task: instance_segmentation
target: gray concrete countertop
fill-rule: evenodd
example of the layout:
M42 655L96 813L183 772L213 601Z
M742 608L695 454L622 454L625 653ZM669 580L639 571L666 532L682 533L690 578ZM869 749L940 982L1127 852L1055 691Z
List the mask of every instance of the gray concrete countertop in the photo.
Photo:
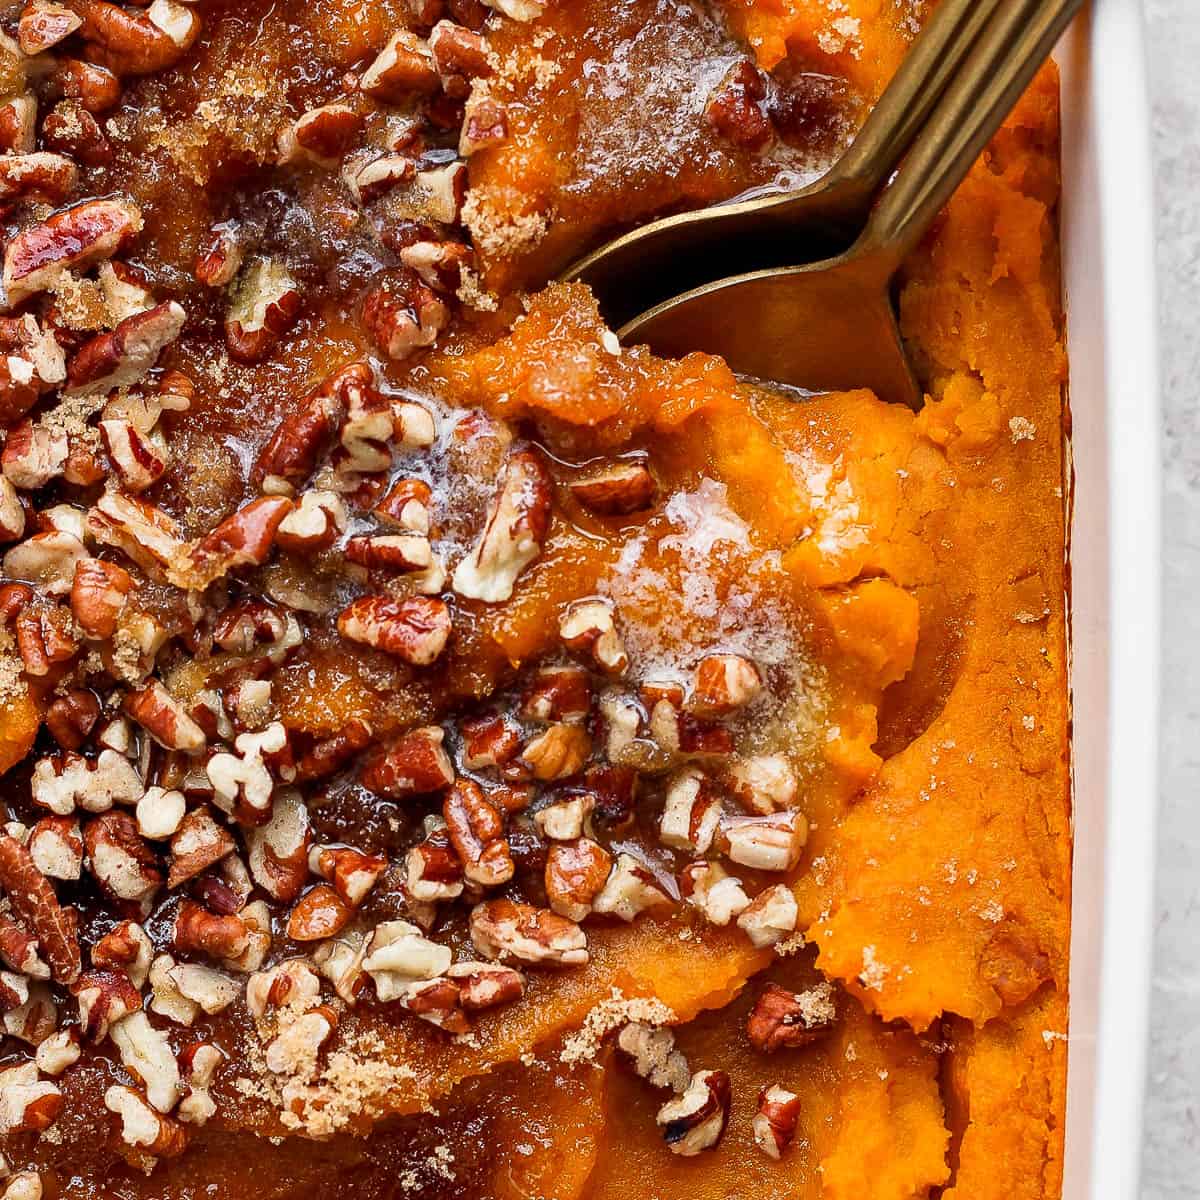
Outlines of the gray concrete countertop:
M1143 1197L1152 1200L1200 1196L1200 870L1200 624L1196 619L1196 587L1200 577L1200 311L1200 0L1143 0L1147 24L1150 81L1154 111L1155 169L1165 426L1164 547L1164 646L1169 648L1163 677L1161 802L1149 1076L1144 1138Z

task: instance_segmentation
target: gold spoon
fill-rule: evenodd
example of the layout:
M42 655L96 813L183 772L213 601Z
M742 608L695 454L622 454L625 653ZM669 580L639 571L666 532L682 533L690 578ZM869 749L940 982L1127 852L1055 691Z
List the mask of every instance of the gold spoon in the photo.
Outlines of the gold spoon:
M737 372L815 390L869 387L882 399L919 408L923 398L906 357L892 302L891 281L906 255L915 247L1047 57L1084 0L1006 0L992 15L916 138L898 173L885 189L861 236L845 253L796 266L756 271L718 280L657 304L617 330L623 342L647 342L658 354L677 355L700 349L723 356Z
M589 283L609 324L615 328L659 302L717 278L755 268L820 258L846 250L862 231L877 196L926 121L988 19L1003 0L942 0L846 152L821 178L801 190L768 194L656 220L613 240L573 264L561 277Z

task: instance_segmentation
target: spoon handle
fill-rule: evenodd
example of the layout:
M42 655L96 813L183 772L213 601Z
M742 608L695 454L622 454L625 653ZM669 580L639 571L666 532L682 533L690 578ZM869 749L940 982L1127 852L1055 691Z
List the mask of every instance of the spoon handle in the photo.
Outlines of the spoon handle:
M1004 0L941 0L847 150L828 171L824 182L842 197L843 209L837 221L851 238L866 226L872 207L886 183L917 136L992 14Z
M1016 103L1084 0L1010 0L994 15L972 49L956 78L950 83L874 211L853 253L856 258L868 259L890 277L923 236Z

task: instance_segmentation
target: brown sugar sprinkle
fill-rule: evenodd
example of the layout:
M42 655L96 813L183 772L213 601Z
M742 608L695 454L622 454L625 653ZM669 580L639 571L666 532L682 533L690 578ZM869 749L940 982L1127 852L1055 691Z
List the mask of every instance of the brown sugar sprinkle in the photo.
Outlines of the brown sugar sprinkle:
M938 825L937 886L888 875L899 845L930 837L903 773L935 711L951 708L971 633L940 615L945 598L986 595L956 519L962 436L997 481L1049 452L1058 415L1028 383L1009 392L927 352L938 390L922 416L881 412L867 396L781 400L701 354L675 363L618 343L583 287L543 284L588 244L646 218L816 176L916 31L912 4L885 18L862 0L794 5L512 0L211 6L29 0L0 49L4 307L0 337L0 1197L185 1195L225 1178L251 1135L265 1191L460 1194L669 1194L629 1162L710 1163L712 1195L737 1192L735 1153L753 1135L767 1165L849 1185L807 1130L842 1130L829 1098L903 1079L906 1140L934 1148L911 1172L914 1196L946 1185L944 1107L921 1031L950 1011L982 1041L1018 1010L1057 1030L1064 961L1046 891L1051 851L1006 826L1012 868L951 843L978 813ZM932 809L948 789L1012 802L1052 785L1058 579L1019 563L1018 645L1039 729L985 778L963 746L911 789ZM1053 221L1003 218L1014 190L1052 177L1042 164L987 173L1005 254L1040 243ZM956 978L929 967L925 895L953 932ZM974 288L1042 286L1050 270L1002 266ZM924 312L958 310L918 273ZM880 766L898 772L880 817ZM1046 151L1026 136L1005 163ZM1019 803L1052 814L1048 790Z

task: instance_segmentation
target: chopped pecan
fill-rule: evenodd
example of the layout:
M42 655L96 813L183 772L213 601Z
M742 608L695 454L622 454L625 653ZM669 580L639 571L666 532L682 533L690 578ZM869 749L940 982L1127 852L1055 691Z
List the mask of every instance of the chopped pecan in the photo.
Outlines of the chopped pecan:
M591 657L604 672L615 675L623 674L629 664L623 641L616 629L613 607L609 601L597 598L572 601L560 615L559 632L565 646L573 652Z
M278 480L290 487L306 479L315 468L318 457L332 440L345 416L350 395L369 387L373 378L370 366L364 362L354 362L326 379L309 394L295 413L281 422L260 452L251 473L251 482L274 490L267 481Z
M761 1052L770 1053L782 1048L798 1048L809 1044L824 1036L832 1027L837 1015L831 986L827 983L821 983L803 993L793 993L774 983L767 983L761 991L747 1021L747 1035L752 1045Z
M798 921L798 907L793 893L786 885L777 884L760 892L738 918L738 925L746 934L754 946L761 947L778 943L789 937L795 932Z
M521 739L520 730L503 716L497 715L468 719L461 724L460 729L463 740L463 765L470 770L501 766L511 761L520 749Z
M435 792L448 787L454 780L454 767L443 747L444 732L439 726L427 726L410 731L377 752L366 764L361 775L362 783L372 792L393 799Z
M144 434L129 421L123 420L102 420L99 424L102 442L124 491L133 494L146 490L161 477L167 466L166 450L160 438Z
M121 1119L121 1138L127 1145L142 1150L156 1158L171 1158L182 1154L187 1145L187 1132L179 1122L157 1111L135 1089L122 1085L114 1084L107 1089L104 1097L105 1107Z
M142 989L147 979L153 952L152 943L142 926L131 920L125 920L116 925L93 946L91 956L93 967L102 970L121 970L127 975L135 988Z
M172 947L184 953L197 953L220 959L236 959L247 947L251 935L242 914L215 914L194 901L185 899L181 904L173 925L171 935Z
M35 764L30 795L34 803L58 816L68 816L78 807L94 813L106 812L114 803L135 804L144 792L141 778L132 764L121 754L105 748L95 759L89 760L73 752L40 760Z
M282 550L297 554L313 554L332 545L348 524L345 506L340 497L332 491L312 489L301 494L295 507L282 521L277 531L276 542Z
M631 1057L635 1072L655 1087L668 1087L677 1094L683 1093L689 1085L691 1075L685 1055L675 1047L675 1037L671 1028L657 1028L636 1020L623 1026L618 1036L618 1047Z
M320 1005L291 1021L266 1047L265 1060L268 1069L278 1074L295 1077L303 1077L314 1072L318 1055L337 1027L337 1015L329 1005Z
M653 908L672 905L672 900L650 870L628 854L622 853L618 857L603 888L595 898L593 908L596 913L613 915L630 923L643 912Z
M210 1043L199 1042L188 1045L178 1056L179 1066L186 1083L186 1094L179 1103L176 1114L179 1120L188 1124L203 1125L216 1114L216 1105L208 1091L217 1069L226 1058L222 1051Z
M113 255L139 232L142 226L141 211L129 201L97 198L54 214L42 222L24 230L9 241L4 254L3 282L8 305L12 307L48 287L64 269L81 270ZM123 15L123 11L103 0L78 0L87 5L101 5Z
M758 1095L758 1110L752 1121L752 1131L756 1145L771 1158L778 1160L790 1145L795 1135L800 1112L800 1099L796 1094L776 1084L763 1087Z
M701 660L696 669L688 702L689 711L705 716L725 716L746 705L758 695L762 687L762 678L756 666L749 660L737 654L711 654Z
M400 154L385 154L370 159L364 163L357 159L351 160L343 172L352 193L361 205L370 204L401 184L409 181L415 174L415 164L410 157Z
M379 569L390 572L408 572L428 569L432 564L432 551L429 539L423 535L415 533L399 533L380 535L358 535L350 538L345 547L345 556L348 561L369 569Z
M270 817L274 798L275 774L290 781L294 776L287 730L280 722L273 722L260 732L246 732L239 734L235 742L236 753L222 751L212 756L206 765L206 773L214 789L214 803L241 824L248 826L263 825Z
M548 723L559 722L580 723L587 717L591 706L591 687L588 673L581 668L570 666L552 666L539 668L525 686L519 714L525 719Z
M455 964L448 968L446 975L458 985L461 1006L468 1011L477 1011L512 1002L520 998L524 990L524 977L516 970L496 963L468 961Z
M254 880L275 900L282 903L291 902L298 895L308 876L308 853L311 836L307 809L299 793L292 789L284 789L274 800L269 818L265 824L247 831L246 840L249 851L249 868Z
M749 816L730 818L721 832L727 846L727 854L733 861L758 870L783 871L792 869L798 862L807 840L808 824L803 814L793 810L762 817Z
M163 877L157 855L139 835L135 819L124 811L110 811L89 820L82 831L91 872L104 891L116 899L140 902L148 901L163 883Z
M48 677L73 658L79 650L70 617L61 606L32 603L23 608L16 616L15 633L18 651L26 674L36 678Z
M388 921L377 926L372 936L368 953L363 962L363 967L372 978L379 1001L386 1003L404 996L412 983L443 976L451 964L451 952L448 947L425 938L418 927L403 921Z
M583 767L591 752L591 737L585 728L577 724L555 723L528 741L522 749L519 760L537 780L549 781L567 778L578 773Z
M406 857L406 889L413 899L421 904L456 899L464 890L462 862L451 844L448 829L441 827L430 832L424 840L410 849Z
M40 958L38 940L23 923L13 918L8 905L0 908L0 961L21 975L34 979L47 979L50 975L50 968Z
M308 864L311 871L330 883L345 903L355 908L360 906L387 866L387 859L379 855L368 854L351 847L313 846L308 857Z
M270 1009L292 1007L308 1008L316 1001L320 993L320 981L303 959L291 959L276 965L267 971L252 974L246 985L246 1004L251 1015L256 1021L261 1020Z
M87 513L87 530L96 540L119 549L149 574L161 578L164 570L173 568L182 558L185 548L179 527L169 515L147 502L106 490Z
M231 283L237 275L242 263L243 253L238 226L232 222L224 222L213 226L193 268L193 272L199 282L210 287L223 287Z
M119 80L108 68L95 63L66 57L59 58L49 77L56 89L69 99L78 100L85 110L93 114L105 112L114 106L120 97L121 87Z
M97 1044L106 1039L113 1024L142 1007L142 999L139 991L124 972L105 970L92 970L82 974L72 989L79 1005L79 1021L82 1035Z
M157 680L151 680L145 687L126 696L123 707L126 714L144 729L160 745L169 750L176 750L191 754L198 754L206 748L207 740L202 729L188 714L181 703Z
M507 899L496 899L476 905L470 915L470 930L472 941L478 951L488 959L516 958L533 963L572 965L586 963L589 957L586 936L576 923L550 910Z
M69 750L78 750L87 739L99 718L101 709L99 702L91 691L84 689L71 689L53 701L46 712L43 722L62 748Z
M400 29L390 37L384 48L359 79L359 89L375 99L391 104L399 103L414 95L430 95L438 89L439 79L430 48L424 41L406 29Z
M592 839L581 838L574 842L553 844L549 849L544 874L546 894L552 910L573 921L581 921L591 913L595 901L602 891L609 876L612 863L611 855Z
M279 161L284 164L305 161L329 169L336 167L341 158L351 149L363 125L363 117L349 106L340 102L308 110L293 123L282 130L278 138Z
M112 146L95 117L77 101L64 100L54 106L44 120L42 129L43 143L48 149L90 166L105 166L114 158Z
M657 488L655 479L644 459L639 457L621 459L600 467L590 468L580 477L571 481L568 486L571 493L582 506L595 513L606 516L623 515L643 511L653 504Z
M400 1001L404 1008L432 1024L453 1034L462 1034L469 1031L470 1023L462 1010L460 989L453 981L445 977L438 977L431 980L410 983Z
M0 474L0 543L16 541L22 537L26 524L25 511L14 485L8 477Z
M482 530L474 548L458 565L453 575L453 587L460 595L490 603L505 601L511 597L516 580L523 570L539 556L549 528L552 488L549 475L540 457L530 448L518 448L510 453Z
M798 785L795 772L786 756L778 753L735 760L725 772L725 781L731 793L749 814L766 815L789 808L796 798Z
M80 538L65 532L51 531L36 534L7 551L3 558L3 573L12 579L19 579L32 584L44 594L52 596L64 596L70 591L77 564L88 555Z
M387 493L371 512L382 522L394 528L428 536L431 530L429 512L432 496L430 486L423 479L401 478L395 481Z
M63 1109L64 1099L61 1090L52 1082L39 1080L37 1065L31 1061L0 1070L0 1134L29 1132L40 1133L49 1128L58 1118Z
M725 926L748 907L750 902L738 878L729 874L717 863L700 860L689 864L680 874L679 881L681 895L691 904L698 908L712 925Z
M81 1055L80 1034L78 1027L68 1027L52 1034L38 1045L35 1055L35 1063L42 1073L56 1077L62 1075L67 1069L78 1061Z
M105 0L73 0L72 6L85 21L80 32L85 41L89 60L108 68L118 76L154 74L174 65L197 39L201 25L200 18L191 7L168 0L155 0L144 10L124 9Z
M37 100L30 92L9 97L0 104L0 153L11 154L23 154L33 151L36 139Z
M196 808L185 815L170 842L170 861L167 886L172 889L201 873L233 851L237 847L232 835L217 822L206 808Z
M704 774L695 767L687 767L676 773L668 782L659 828L660 838L666 846L703 855L712 845L722 813L720 797Z
M451 630L451 617L447 605L439 599L422 596L411 596L399 601L383 595L372 595L353 600L339 615L337 625L341 637L371 646L415 666L428 666L438 658L446 646Z
M481 788L471 780L460 778L455 780L443 803L443 813L451 841L462 863L465 877L471 882L484 887L498 886L512 878L515 868L504 833L504 814L486 799Z
M182 792L174 789L168 790L158 786L149 787L137 804L136 817L139 833L145 838L152 840L164 840L173 836L178 830L186 811L186 801Z
M239 567L262 565L270 555L280 524L292 509L292 502L283 496L266 496L250 501L218 525L197 544L190 555L193 568L200 576L200 581L210 582Z
M417 273L427 286L455 295L462 284L464 268L474 265L474 255L471 249L461 242L450 240L437 241L421 240L402 248L399 253L402 263Z
M38 820L30 831L27 847L37 867L48 878L68 880L78 880L81 874L83 851L83 841L78 821L66 816L51 815Z
M488 77L493 73L488 60L486 42L482 35L450 20L440 20L433 27L429 36L428 44L443 91L453 99L466 99L475 79Z
M60 152L40 151L24 154L8 155L0 159L0 201L11 204L20 201L38 201L54 205L61 204L71 195L78 183L78 169L73 161ZM45 144L52 145L52 141L48 138Z
M377 346L392 359L399 361L408 357L418 349L432 345L449 321L450 313L446 304L415 272L402 271L388 274L374 284L364 296L362 306L362 322Z
M728 1119L731 1096L731 1083L728 1075L722 1071L701 1070L693 1075L685 1091L662 1106L656 1116L657 1123L663 1127L663 1140L674 1154L689 1157L715 1147L723 1134Z
M279 340L296 322L302 303L299 287L281 261L265 258L256 261L245 271L233 293L224 323L225 342L231 356L239 362L254 363L266 358Z
M486 94L477 95L473 92L466 102L458 147L459 154L465 158L481 150L501 143L507 139L509 133L507 111L504 105L493 97Z
M68 443L65 433L25 420L9 431L0 459L0 468L5 476L16 488L24 490L37 490L62 474L68 454Z
M0 887L8 897L15 914L35 932L54 979L60 984L70 985L78 978L81 967L80 950L74 922L59 904L53 888L35 864L29 851L6 831L0 828Z
M295 941L318 941L335 936L343 930L353 916L353 910L346 904L332 887L326 884L318 884L305 893L295 904L289 915L287 929L289 937Z

